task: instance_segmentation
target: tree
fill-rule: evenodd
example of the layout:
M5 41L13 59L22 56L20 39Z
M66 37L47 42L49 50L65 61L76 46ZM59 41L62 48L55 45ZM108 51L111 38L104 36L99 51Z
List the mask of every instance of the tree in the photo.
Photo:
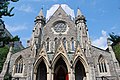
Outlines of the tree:
M8 8L9 3L10 5L10 1L13 2L17 2L19 0L0 0L0 18L2 18L2 16L10 16L10 17L14 15L15 14L11 14L11 11L15 8L13 7L9 9Z
M5 47L0 48L0 71L1 73L2 68L7 56L7 54L9 51L9 47L7 46L3 46Z
M7 56L7 54L9 50L9 44L10 42L19 41L20 40L18 36L13 37L11 38L10 36L6 36L5 33L4 28L5 30L5 25L3 20L2 19L3 16L9 16L10 17L15 15L13 14L11 14L11 13L14 8L15 7L11 7L10 10L8 7L11 1L12 2L16 2L19 0L0 0L0 73L2 69L2 68ZM2 42L2 47L1 45Z
M9 4L11 3L9 2L16 2L19 0L0 0L0 29L1 29L0 32L0 42L2 45L3 46L0 45L0 47L2 47L6 45L6 44L10 44L8 43L14 41L12 42L16 41L20 41L19 40L18 36L16 36L12 38L9 36L5 36L5 31L4 33L5 26L4 21L2 19L3 16L9 16L10 17L14 15L15 14L11 14L11 11L15 8L13 7L9 9L8 8ZM1 28L2 26L3 28L2 30Z
M111 37L107 38L111 41L112 41L112 45L111 45L113 49L113 50L115 53L115 55L120 65L120 36L119 35L115 35L112 31L112 33L108 35Z
M115 34L113 32L108 35L111 37L107 38L111 41L112 41L112 46L116 45L116 44L120 43L120 36Z

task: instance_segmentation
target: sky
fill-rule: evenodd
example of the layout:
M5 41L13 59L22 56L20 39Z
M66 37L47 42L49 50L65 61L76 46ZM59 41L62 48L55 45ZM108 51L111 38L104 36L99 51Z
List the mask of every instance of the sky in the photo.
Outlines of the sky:
M75 16L77 12L78 7L81 10L82 14L86 17L88 30L89 32L90 39L93 45L98 47L104 49L107 47L107 43L106 39L110 33L114 32L115 34L120 35L120 0L19 0L19 1L15 3L11 3L9 7L15 6L13 7L15 7L13 11L11 12L15 14L13 17L3 17L3 19L6 25L6 27L10 32L13 36L17 35L19 36L21 40L23 45L26 47L26 43L31 37L33 28L35 23L34 24L35 17L39 14L39 10L40 12L41 8L43 8L43 12L46 17L46 13L48 9L49 10L52 5L57 4L67 4L70 8L74 10Z

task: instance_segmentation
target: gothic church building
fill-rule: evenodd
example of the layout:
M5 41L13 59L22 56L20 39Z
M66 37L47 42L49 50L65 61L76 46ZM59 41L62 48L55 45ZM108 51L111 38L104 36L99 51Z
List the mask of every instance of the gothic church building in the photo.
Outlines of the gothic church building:
M78 9L76 17L72 17L74 16L74 14L73 10L69 8L66 4L60 4L62 5L57 5L57 9L53 12L49 12L51 11L51 9L47 11L47 18L45 18L41 9L39 14L35 19L35 26L34 26L31 39L27 41L28 47L14 54L12 52L12 46L10 49L3 67L3 69L0 75L0 80L2 80L6 73L10 73L12 80L120 80L120 68L117 60L111 46L110 47L110 42L108 39L108 50L104 50L99 48L92 45L91 46L91 42L89 39L88 30L85 17L81 12L80 9ZM69 11L67 13L67 7ZM54 6L52 8L56 6L54 4Z

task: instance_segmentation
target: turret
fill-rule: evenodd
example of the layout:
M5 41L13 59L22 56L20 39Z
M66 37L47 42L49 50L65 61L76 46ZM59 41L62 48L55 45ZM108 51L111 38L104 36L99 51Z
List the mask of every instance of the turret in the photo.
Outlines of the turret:
M45 18L43 14L43 9L41 9L38 15L35 19L35 23L41 23L43 26L45 23Z
M86 25L86 21L84 16L81 12L80 9L78 9L75 21L75 23L77 27L77 39L80 44L82 48L85 48L86 44L88 41L88 35L87 37L88 33L88 30Z
M43 35L43 28L45 24L45 17L44 17L42 9L41 9L39 14L35 19L35 26L34 26L32 38L33 38L32 41L32 46L36 46L36 49L39 49L41 44L41 42Z

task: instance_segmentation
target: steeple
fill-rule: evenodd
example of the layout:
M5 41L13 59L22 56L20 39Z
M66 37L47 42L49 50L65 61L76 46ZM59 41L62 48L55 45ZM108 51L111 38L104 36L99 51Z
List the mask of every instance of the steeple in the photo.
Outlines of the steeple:
M75 17L75 22L76 24L82 21L84 24L86 21L84 16L78 7L76 18Z
M81 16L82 16L82 14L79 8L78 8L76 17Z
M44 17L43 10L43 9L42 7L38 15L39 16L40 16Z
M43 28L45 24L45 18L43 14L43 9L42 7L38 15L35 19L35 24L33 32L33 36L32 39L33 37L32 41L32 45L35 51L37 51L37 49L39 49L41 45L41 43L43 32Z
M77 14L75 19L75 23L77 27L77 39L80 44L82 48L87 48L84 46L88 45L86 44L88 41L88 35L86 23L86 20L84 16L81 12L79 8L78 7Z
M42 24L45 24L45 18L43 14L43 9L42 7L38 15L35 19L35 22L42 22Z

